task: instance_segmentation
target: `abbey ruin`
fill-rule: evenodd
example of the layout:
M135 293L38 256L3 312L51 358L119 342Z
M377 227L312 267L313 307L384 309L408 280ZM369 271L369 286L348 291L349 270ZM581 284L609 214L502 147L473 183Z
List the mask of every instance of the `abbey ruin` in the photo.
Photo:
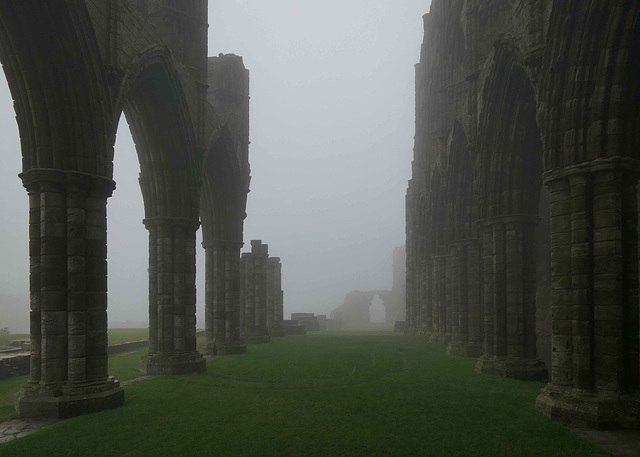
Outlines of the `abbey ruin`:
M140 362L141 371L150 374L192 373L205 370L205 358L196 350L195 281L196 230L202 226L206 255L206 293L208 347L225 353L238 349L239 325L218 325L239 317L240 260L249 176L248 149L248 73L238 55L207 58L207 1L104 0L39 2L28 0L0 4L0 57L12 94L21 139L23 163L22 181L29 195L29 220L31 368L29 382L22 386L15 402L20 416L43 415L64 417L118 406L124 401L123 389L107 372L107 327L106 202L113 191L113 149L118 121L124 112L135 141L141 169L140 182L145 206L144 223L149 233L149 352Z
M446 346L449 354L478 358L478 372L548 382L536 401L538 410L550 417L592 427L640 427L640 359L638 287L638 179L640 175L640 1L634 0L434 0L424 18L425 34L416 74L416 130L412 175L406 197L406 327L408 332ZM268 246L257 239L241 256L249 181L249 73L239 55L207 56L207 0L8 0L0 2L0 57L11 91L21 142L23 168L20 177L29 197L30 327L30 380L20 387L15 403L19 415L65 417L117 407L124 402L124 391L107 370L107 248L106 203L114 191L113 160L117 125L124 112L134 138L141 170L139 179L144 201L144 224L149 234L149 350L138 365L145 374L199 373L206 369L205 356L243 354L249 343L266 343L286 333L279 257L269 257ZM358 322L368 319L372 297L379 295L388 307L387 320L396 319L405 293L405 283L394 267L393 291L358 291L340 308ZM195 256L200 247L205 250L205 355L196 347ZM202 247L196 245L196 230L203 229Z
M525 379L545 379L549 370L550 382L537 398L537 408L547 416L593 427L639 427L640 421L638 278L638 194L640 127L640 3L632 0L599 1L563 0L433 0L430 13L424 16L425 33L420 62L416 67L416 130L412 178L406 196L407 252L407 321L410 331L446 345L451 354L478 357L477 371Z

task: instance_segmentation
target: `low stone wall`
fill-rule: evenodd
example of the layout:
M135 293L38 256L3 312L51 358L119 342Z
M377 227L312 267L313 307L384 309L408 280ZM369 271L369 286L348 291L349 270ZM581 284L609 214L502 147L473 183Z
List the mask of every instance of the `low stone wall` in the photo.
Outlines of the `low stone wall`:
M19 354L15 355L11 355L7 355L0 357L0 379L4 379L17 376L21 376L29 374L30 368L30 354Z
M125 352L135 350L148 345L148 340L140 340L138 341L130 342L111 345L108 346L107 353L109 354L113 354Z
M22 352L18 353L6 351L2 354L0 354L0 380L18 376L28 375L30 370L30 354ZM108 354L115 354L135 350L148 345L148 340L137 341L118 344L108 346Z
M284 332L285 330L286 335L306 335L306 330L305 326L300 324L297 320L284 320L282 321Z

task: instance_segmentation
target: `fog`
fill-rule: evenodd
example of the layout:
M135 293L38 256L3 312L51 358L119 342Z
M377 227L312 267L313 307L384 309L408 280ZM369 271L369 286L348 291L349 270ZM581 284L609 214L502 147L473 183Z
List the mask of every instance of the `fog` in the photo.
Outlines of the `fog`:
M318 3L296 0L223 0L209 2L209 55L232 53L242 55L251 75L250 138L251 187L245 223L243 252L250 249L249 240L260 239L269 245L270 255L282 258L286 319L291 312L327 313L341 304L347 291L391 289L392 282L392 249L404 243L404 197L410 173L414 128L414 64L418 61L422 35L422 17L429 9L430 0L326 0ZM118 186L108 205L109 325L147 325L147 233L142 224L143 206L137 179L139 168L131 137L123 115L116 140L114 178ZM9 91L4 80L0 81L0 206L1 215L0 328L9 326L14 333L28 331L28 266L27 195L17 176L21 169L19 140ZM204 251L198 250L198 328L204 327Z

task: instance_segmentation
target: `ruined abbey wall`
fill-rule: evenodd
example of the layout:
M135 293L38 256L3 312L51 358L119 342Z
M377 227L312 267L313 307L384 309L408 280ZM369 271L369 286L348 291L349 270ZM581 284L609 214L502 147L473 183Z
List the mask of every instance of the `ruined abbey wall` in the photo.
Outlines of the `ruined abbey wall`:
M248 138L249 75L239 55L207 56L207 0L122 0L50 1L0 2L0 58L12 94L20 136L23 168L20 177L29 195L30 319L30 380L22 386L15 402L20 415L65 417L120 406L125 396L118 382L107 374L107 262L106 203L115 188L113 162L115 136L120 117L124 112L134 140L140 165L140 183L144 204L144 224L149 232L149 352L140 360L139 369L148 374L192 373L205 370L205 359L196 349L196 301L195 278L196 232L202 225L206 262L207 347L243 352L247 346L239 339L240 253L247 192L249 187Z
M526 379L545 379L550 374L550 384L541 393L536 406L547 415L593 426L638 426L639 357L637 188L640 130L639 63L640 5L637 1L523 0L433 0L430 13L424 16L425 32L420 61L416 66L416 131L412 175L406 197L407 254L407 321L410 331L446 345L450 354L478 357L478 371Z

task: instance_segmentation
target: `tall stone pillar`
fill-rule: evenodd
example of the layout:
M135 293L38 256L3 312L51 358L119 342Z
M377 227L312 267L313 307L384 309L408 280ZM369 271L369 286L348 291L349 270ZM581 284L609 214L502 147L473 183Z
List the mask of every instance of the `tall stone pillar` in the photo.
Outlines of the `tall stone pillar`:
M205 358L196 350L196 294L195 277L196 233L200 222L187 219L170 217L156 217L143 220L149 234L149 352L140 359L139 370L146 374L179 374L203 372L206 368Z
M243 275L244 299L244 303L240 305L244 307L244 328L247 343L266 343L270 342L270 336L267 327L266 313L267 297L267 271L268 245L264 244L259 240L252 240L251 245L252 249L250 253L243 253L241 259L242 266L241 271Z
M537 408L547 416L594 428L623 427L636 428L640 426L640 406L638 287L638 251L636 182L640 173L640 163L626 158L605 158L550 171L545 174L545 182L551 193L552 309L552 378L537 399Z
M511 215L494 217L483 221L483 240L488 242L484 252L486 272L485 285L489 290L485 290L485 322L486 326L484 352L475 368L482 373L494 374L526 380L542 380L547 378L548 373L543 361L536 357L535 314L535 258L531 244L533 240L533 229L538 220L536 216Z
M420 332L422 335L430 338L433 332L433 314L432 291L432 279L431 262L421 262L421 291L420 314Z
M20 175L29 197L30 315L31 363L29 382L21 386L13 401L21 417L35 416L66 417L117 407L124 402L124 392L116 380L108 375L107 350L107 274L106 251L106 201L115 187L113 180L87 174L54 170L32 169Z
M283 294L281 281L282 275L281 271L282 265L279 257L269 257L267 263L267 328L270 335L279 337L286 335L283 325Z
M450 261L450 272L451 300L451 339L448 347L447 352L451 354L453 348L460 347L461 337L460 319L461 311L461 302L463 298L463 293L462 264L462 251L457 244L453 243L450 246L450 251L449 255Z
M452 301L452 338L448 350L449 354L454 355L472 357L479 357L482 353L482 318L480 264L480 248L481 243L479 239L458 240L451 244L451 279Z
M268 257L266 267L266 304L265 308L266 320L266 326L268 330L272 329L274 325L274 315L275 311L274 307L275 303L274 288L274 271L272 265L271 258Z
M205 319L206 353L210 355L217 355L240 354L246 353L246 343L240 338L240 251L242 243L224 241L202 242L205 252Z
M430 341L448 345L447 327L448 327L447 321L448 313L450 319L451 309L447 310L447 255L434 255L431 257L432 263L432 288L433 332L430 337Z
M452 314L452 298L451 275L451 257L448 255L444 255L444 302L446 316L445 331L445 337L443 342L446 346L450 344L452 336L452 325L453 321Z

